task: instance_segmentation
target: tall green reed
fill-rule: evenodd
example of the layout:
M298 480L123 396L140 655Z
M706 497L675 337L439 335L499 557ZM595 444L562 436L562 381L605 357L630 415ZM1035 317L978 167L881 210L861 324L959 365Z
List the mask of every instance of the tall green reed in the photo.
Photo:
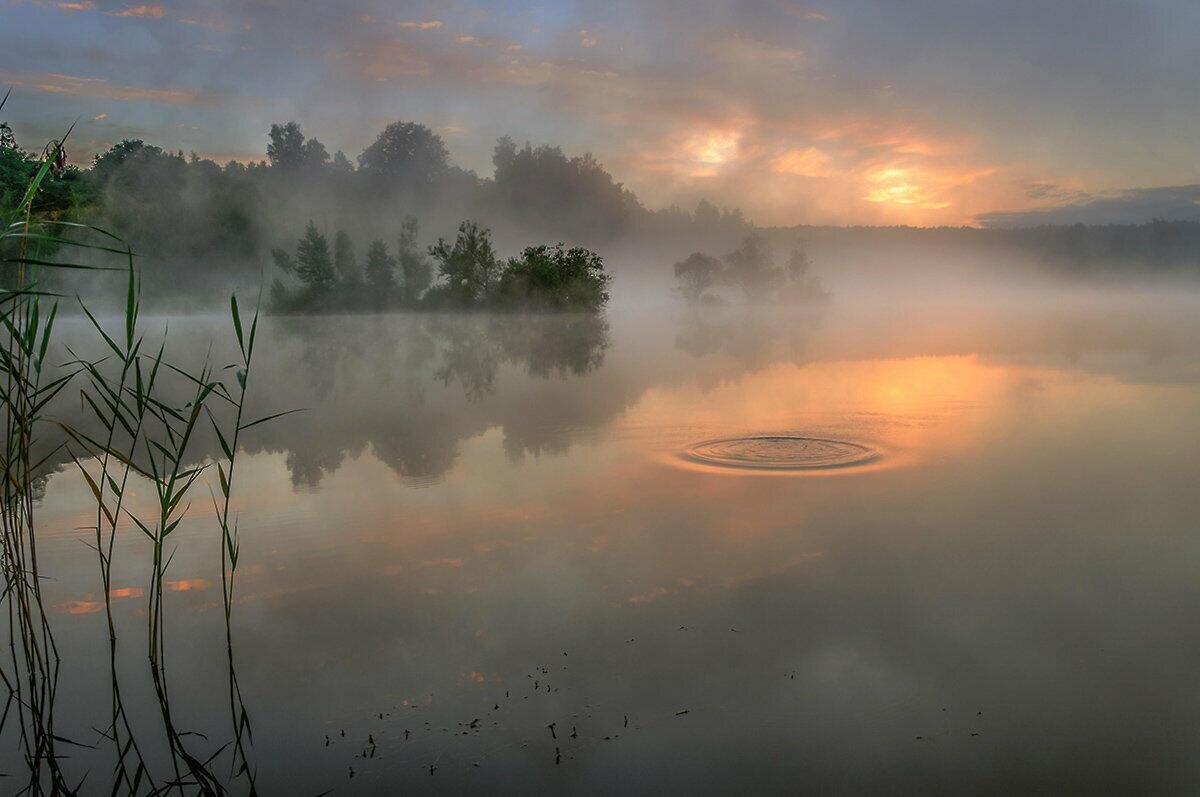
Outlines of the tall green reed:
M80 744L56 733L54 707L60 660L40 587L45 575L38 566L35 514L37 481L65 447L96 503L93 535L108 631L112 719L101 735L112 744L112 793L225 793L227 780L215 774L217 758L230 749L230 780L242 779L248 792L256 791L250 755L250 723L236 675L231 619L240 543L232 499L236 459L242 432L283 413L245 423L244 410L258 324L257 310L247 332L235 297L231 298L231 319L241 361L218 370L207 359L195 372L171 363L165 356L166 334L154 352L142 331L139 280L132 249L115 234L92 225L40 218L33 206L41 185L64 161L66 136L46 148L24 197L0 233L0 260L11 271L0 293L0 410L5 428L0 552L5 580L3 599L9 614L11 663L0 672L10 694L0 727L14 709L29 777L25 790L34 793L72 793L80 787L67 782L59 747ZM174 554L173 537L188 514L192 493L215 464L220 494L211 493L219 528L229 704L233 741L206 755L193 749L198 735L181 729L172 709L167 666L165 579ZM150 542L145 635L146 659L161 720L161 737L150 740L125 708L126 691L118 670L119 633L112 602L113 569L117 538L134 528ZM58 302L43 315L42 300L58 296L39 287L42 269L124 270L128 279L123 316L110 331L80 298L80 306L105 354L90 360L67 348L71 358L60 370L46 367ZM80 383L78 395L86 416L81 424L53 424L65 441L46 450L51 403L72 383ZM152 484L154 504L149 510L132 509L129 499L134 482ZM196 447L203 428L212 428L224 457L208 461ZM75 249L94 262L84 263L56 257L63 249ZM148 751L166 739L166 763ZM96 264L95 259L119 257L123 266ZM232 389L219 374L232 370L237 386ZM57 371L43 382L43 372Z

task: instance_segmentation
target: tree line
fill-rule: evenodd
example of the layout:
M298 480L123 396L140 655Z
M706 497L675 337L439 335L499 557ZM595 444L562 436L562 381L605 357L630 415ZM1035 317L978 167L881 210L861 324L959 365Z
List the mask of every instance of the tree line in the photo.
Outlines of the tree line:
M438 233L452 233L452 222L469 217L485 223L503 245L512 247L529 238L561 241L597 249L619 240L643 243L686 241L700 251L719 251L755 231L741 213L702 201L689 211L675 206L651 212L591 155L568 156L558 147L499 139L493 149L493 175L485 178L452 163L444 140L425 125L403 120L387 125L356 158L333 152L294 121L273 124L265 135L263 157L247 163L234 161L221 165L194 153L172 152L137 139L123 139L95 157L87 169L63 162L44 182L33 209L46 218L94 223L121 234L144 258L145 290L202 298L207 290L219 295L233 280L258 285L276 247L300 234L309 218L365 241L410 214ZM1200 267L1200 221L1153 220L1144 224L997 229L949 228L804 228L814 245L828 239L853 239L859 243L960 242L971 247L1028 253L1052 270L1067 273L1195 271ZM0 123L0 212L9 212L21 199L42 150L25 150L9 125Z
M272 250L303 232L307 219L365 241L409 215L437 233L453 233L452 220L475 219L491 228L504 246L514 246L530 237L598 249L620 238L663 237L737 238L751 228L741 213L702 201L692 211L673 207L651 212L591 155L569 156L556 146L517 145L511 138L500 138L493 153L494 176L484 178L451 162L444 140L427 126L403 120L387 125L357 158L334 152L292 120L272 125L266 134L263 158L220 165L194 153L173 152L138 139L123 139L95 157L88 168L68 165L48 181L38 198L39 210L53 217L96 223L123 235L146 260L146 288L194 295L208 285L242 277L251 284L272 261ZM23 149L7 125L0 132L0 210L16 205L29 178L36 154ZM390 240L391 257L403 258Z
M370 241L361 269L353 240L344 230L336 231L331 248L327 238L311 220L292 252L278 247L271 252L276 266L286 276L273 280L270 296L273 311L285 313L402 309L483 309L552 312L597 312L609 299L608 287L610 280L600 256L582 247L567 248L564 244L528 246L519 256L503 259L496 254L489 230L472 221L462 222L453 241L442 238L422 252L418 245L419 223L412 215L403 221L393 255L383 238Z

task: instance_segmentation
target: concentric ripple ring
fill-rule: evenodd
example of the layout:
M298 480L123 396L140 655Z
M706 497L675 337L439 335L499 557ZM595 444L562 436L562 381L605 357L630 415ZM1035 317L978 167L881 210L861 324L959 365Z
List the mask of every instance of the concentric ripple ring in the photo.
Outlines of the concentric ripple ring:
M846 468L865 465L879 458L878 452L864 445L847 441L787 435L758 435L712 440L697 444L683 454L684 458L693 462L717 467L787 471L813 471Z

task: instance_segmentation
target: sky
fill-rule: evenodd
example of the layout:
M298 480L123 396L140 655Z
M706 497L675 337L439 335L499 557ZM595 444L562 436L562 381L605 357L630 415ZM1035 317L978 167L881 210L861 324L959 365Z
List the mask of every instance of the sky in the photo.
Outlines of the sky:
M79 119L73 154L78 162L126 136L224 161L262 159L270 123L296 119L307 134L354 158L387 123L400 119L426 123L444 138L455 163L489 177L496 137L560 145L569 155L591 152L649 207L692 206L700 197L742 209L757 224L997 225L1200 217L1200 3L1192 0L581 0L573 2L433 2L238 0L0 0L0 85L15 87L4 115L28 149Z

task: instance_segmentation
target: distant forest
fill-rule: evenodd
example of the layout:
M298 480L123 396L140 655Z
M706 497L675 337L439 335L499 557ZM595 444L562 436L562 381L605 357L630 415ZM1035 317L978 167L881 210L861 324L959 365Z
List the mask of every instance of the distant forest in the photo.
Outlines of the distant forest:
M86 170L66 163L47 183L37 200L39 210L61 219L89 221L120 233L142 257L147 290L202 300L233 285L268 285L280 275L273 252L292 249L312 226L331 242L340 235L359 242L400 242L417 228L405 222L416 217L425 240L406 242L411 251L424 252L441 237L453 237L464 218L490 230L498 249L517 252L532 244L583 246L607 256L610 249L644 247L676 259L694 251L728 251L755 228L740 212L702 201L693 209L649 210L590 154L570 157L557 147L521 145L506 137L498 140L493 152L494 175L487 179L451 163L444 141L424 124L393 122L353 161L341 151L330 154L320 140L307 136L296 122L271 125L262 161L221 165L193 154L167 151L139 140L123 140L96 157ZM1155 221L1134 225L1041 227L1020 229L833 227L788 228L813 246L832 244L966 247L1014 253L1065 274L1200 272L1200 221ZM0 213L19 202L40 149L25 149L8 125L0 125ZM403 269L397 269L397 293L411 297L414 286L403 286ZM647 269L662 266L646 260Z
M51 179L38 200L40 210L59 218L90 221L120 234L155 267L145 269L147 288L191 290L237 275L269 283L273 277L272 251L293 245L311 222L331 240L339 232L358 241L396 241L404 235L405 220L416 217L429 238L416 244L421 249L455 232L464 218L491 229L499 248L519 250L534 241L601 248L617 240L638 240L647 237L735 240L752 228L740 212L701 202L691 212L675 207L650 212L590 155L568 157L557 146L519 146L509 138L500 138L493 151L494 176L488 180L452 164L443 140L425 125L406 122L391 123L353 162L341 151L330 155L319 139L306 137L298 123L272 125L262 162L220 164L193 155L167 151L139 140L123 140L98 156L87 170L68 165ZM0 149L0 211L18 203L33 171L33 157L8 131Z
M768 237L790 240L799 235L809 246L824 248L851 245L861 247L942 249L968 250L985 254L1022 254L1049 271L1067 276L1146 276L1185 273L1200 277L1200 220L1153 220L1139 224L1084 225L1080 224L1009 228L944 227L928 228L907 227L807 226L767 229Z

